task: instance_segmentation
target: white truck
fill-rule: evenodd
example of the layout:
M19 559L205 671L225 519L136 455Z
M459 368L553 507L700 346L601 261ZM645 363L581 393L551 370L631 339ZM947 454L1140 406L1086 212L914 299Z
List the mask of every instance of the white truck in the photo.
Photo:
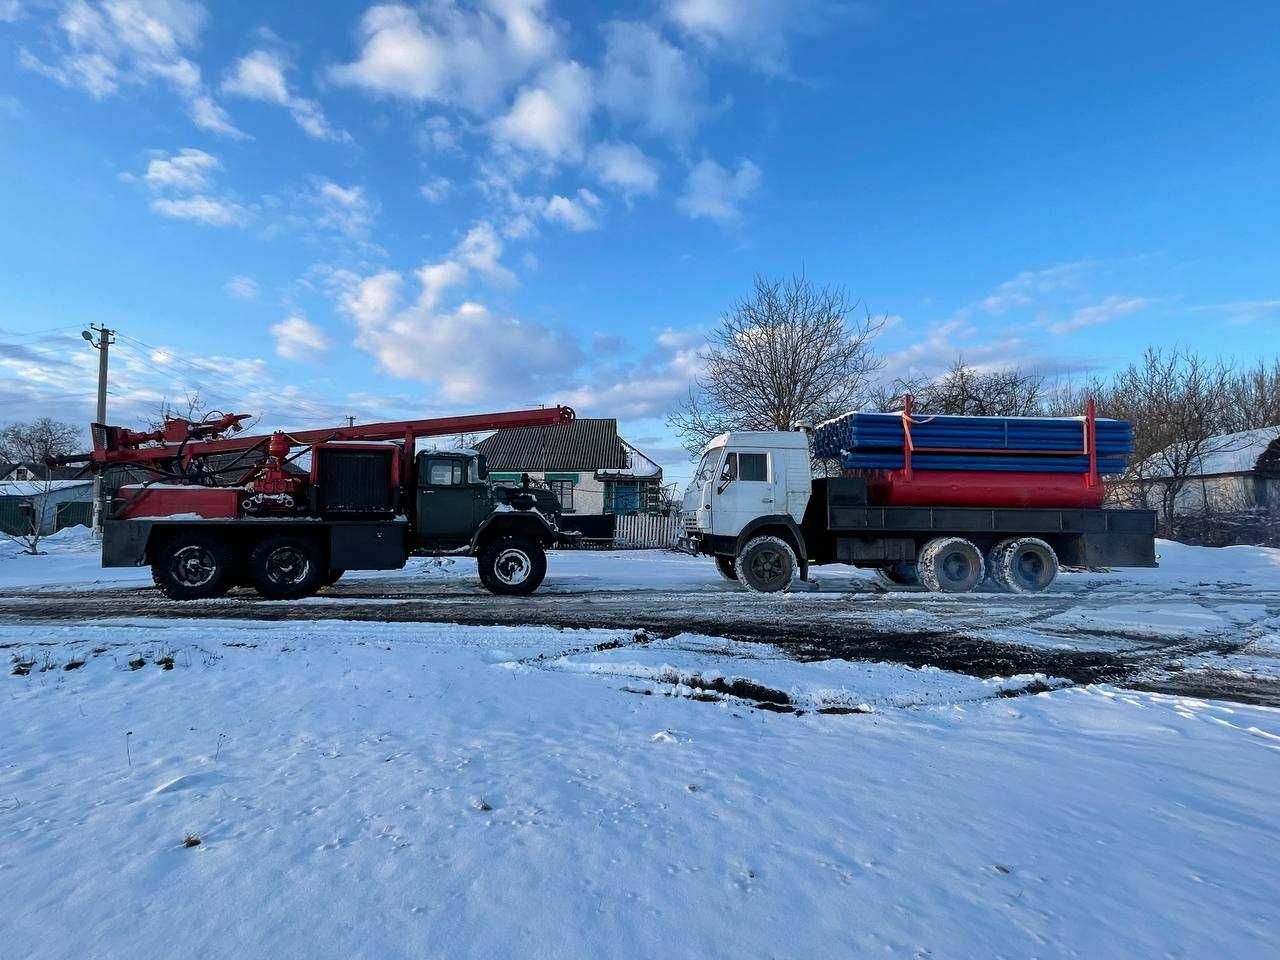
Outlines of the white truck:
M720 435L707 444L683 499L681 549L713 558L721 575L757 593L778 592L809 578L809 567L837 562L874 569L889 583L952 593L974 590L985 582L1005 591L1028 593L1046 589L1057 577L1060 563L1081 567L1155 566L1155 515L1153 511L992 505L879 505L866 477L813 478L808 433L796 432L736 431ZM974 473L972 483L980 486L983 476Z

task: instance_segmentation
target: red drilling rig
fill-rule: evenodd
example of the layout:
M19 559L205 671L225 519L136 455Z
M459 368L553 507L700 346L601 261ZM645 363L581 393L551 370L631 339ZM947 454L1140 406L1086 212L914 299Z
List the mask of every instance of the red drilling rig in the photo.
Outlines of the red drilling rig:
M156 431L140 432L103 424L92 424L93 452L59 459L61 463L88 463L93 470L129 468L146 478L118 488L103 527L103 566L151 566L156 585L173 600L217 597L236 585L252 586L267 599L301 598L337 580L347 569L399 569L411 555L476 555L483 584L497 594L526 594L535 591L546 573L545 548L567 538L558 528L558 506L551 494L533 489L490 486L484 458L473 450L415 450L419 438L527 427L552 427L574 420L573 409L558 406L509 412L344 426L252 436L241 435L246 414L213 414L199 422L171 417Z

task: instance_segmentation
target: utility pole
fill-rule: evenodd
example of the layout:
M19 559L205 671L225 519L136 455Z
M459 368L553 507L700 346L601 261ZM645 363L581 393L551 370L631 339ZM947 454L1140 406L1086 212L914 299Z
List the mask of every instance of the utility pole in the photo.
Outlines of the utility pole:
M106 424L106 407L109 348L114 342L115 331L103 326L90 324L89 330L82 331L82 337L99 351L99 366L96 423ZM101 471L95 473L93 488L93 516L92 529L94 537L101 537L104 508L103 497L103 480ZM95 343L93 332L99 334Z
M355 416L349 416L346 418L348 423L348 427L354 427Z

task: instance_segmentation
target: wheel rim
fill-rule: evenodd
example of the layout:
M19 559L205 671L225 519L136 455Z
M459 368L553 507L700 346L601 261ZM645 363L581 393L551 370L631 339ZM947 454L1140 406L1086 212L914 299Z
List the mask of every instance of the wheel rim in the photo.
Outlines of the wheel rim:
M765 548L756 551L751 558L748 566L753 580L762 585L771 586L781 583L786 576L787 561L781 551L775 549Z
M514 548L508 548L500 553L494 562L494 573L498 580L508 586L519 586L529 579L532 571L532 561L525 551Z
M959 551L954 551L943 557L942 568L943 577L946 581L953 584L963 583L969 578L972 568L971 558Z
M304 581L309 574L311 563L305 552L295 547L290 546L277 548L270 553L266 563L266 573L269 581L280 586L294 586Z
M197 545L188 545L174 552L170 567L173 579L184 587L197 588L208 585L217 574L217 563L212 553L208 548Z
M1021 584L1031 587L1036 587L1042 583L1047 567L1044 559L1036 550L1024 550L1016 559L1015 574Z

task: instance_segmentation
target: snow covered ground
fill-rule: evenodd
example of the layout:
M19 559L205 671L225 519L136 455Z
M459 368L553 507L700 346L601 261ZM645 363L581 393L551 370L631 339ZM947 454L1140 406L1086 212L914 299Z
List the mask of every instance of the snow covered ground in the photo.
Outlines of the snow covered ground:
M7 675L0 678L0 890L5 891L5 957L960 957L1262 957L1280 952L1280 710L1100 685L1067 685L1053 676L982 677L868 660L797 660L785 648L688 633L345 621L339 595L303 606L314 620L216 619L247 601L225 600L191 616L0 622ZM1053 618L1104 608L1158 634L1160 609L1143 610L1142 580L1169 605L1178 594L1219 597L1216 618L1249 606L1258 657L1280 655L1270 599L1280 588L1277 551L1204 551L1162 543L1163 570L1065 577ZM703 561L650 553L554 555L544 605L631 589L637 606L679 590L710 601L739 598ZM0 589L36 594L89 585L103 591L146 582L146 571L101 571L82 540L57 537L47 557L0 557ZM892 602L934 625L976 610L917 594L877 598L863 574L819 572L824 591L787 600L806 612ZM468 562L400 574L406 589L425 578L476 601ZM369 574L372 593L389 581Z

